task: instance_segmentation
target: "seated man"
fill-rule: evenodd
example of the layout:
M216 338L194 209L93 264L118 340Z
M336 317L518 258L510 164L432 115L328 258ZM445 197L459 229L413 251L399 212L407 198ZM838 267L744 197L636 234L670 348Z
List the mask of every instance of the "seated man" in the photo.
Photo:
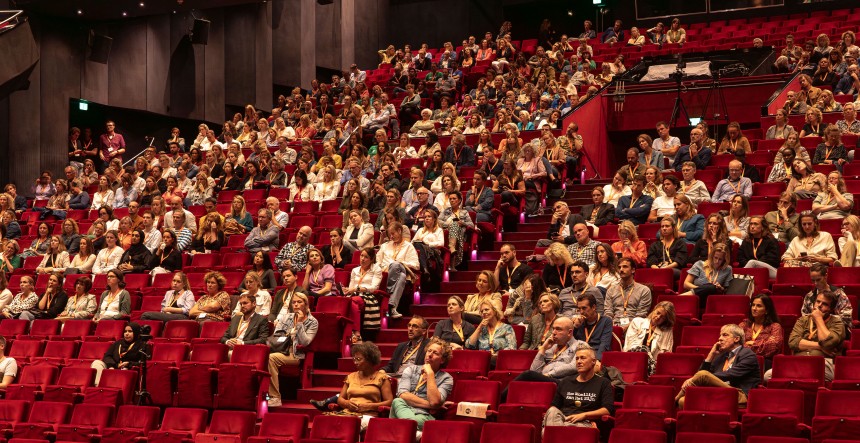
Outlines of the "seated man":
M289 220L289 213L280 210L280 201L275 197L268 197L265 201L267 210L268 208L271 212L271 219L276 226L278 231L287 227Z
M396 310L405 289L407 280L412 280L420 265L415 247L403 237L404 226L394 221L388 227L389 241L381 245L377 257L377 264L384 270L388 271L387 289L390 295L388 310L390 318L399 318L403 316Z
M650 214L653 202L653 198L647 194L643 194L646 182L646 177L642 174L636 174L630 187L631 191L631 195L625 195L619 198L617 207L615 209L616 216L620 221L629 220L637 225L647 222L647 219Z
M311 227L307 226L303 226L298 232L295 241L286 244L278 254L275 260L275 264L280 271L289 268L296 272L304 271L308 262L308 253L314 246L308 243L313 232Z
M560 381L551 406L545 415L542 428L549 426L561 426L594 427L603 415L611 415L614 411L614 393L609 378L596 376L598 361L594 350L586 345L580 345L577 349L575 355L575 362L578 373L568 376Z
M164 216L163 221L163 227L173 229L177 231L181 229L175 225L186 226L194 235L197 231L197 224L194 215L189 211L184 208L182 198L178 196L174 196L169 199L170 209ZM173 216L174 211L182 211L185 215L184 222L175 224Z
M580 315L573 317L574 325L574 335L578 340L587 342L591 348L597 359L601 358L603 352L611 351L612 335L612 320L599 314L597 307L597 303L592 293L587 292L577 297L577 309Z
M424 364L410 365L404 372L399 382L395 398L392 403L390 418L407 419L416 421L421 431L425 422L435 418L431 415L444 405L446 399L453 389L453 376L441 370L443 365L447 364L452 355L450 345L446 342L437 337L432 337L426 347L426 352L423 356Z
M715 203L724 202L730 202L735 195L742 195L749 199L752 194L752 181L748 178L742 176L743 168L743 164L737 160L732 160L729 164L729 177L720 181L715 188L711 201Z
M521 381L553 382L557 384L564 378L577 373L575 358L576 351L582 343L573 336L573 321L567 317L557 317L552 326L552 333L537 349L537 353L531 364L530 369L517 376L514 380ZM500 396L500 402L505 403L507 395L507 387Z
M830 292L836 297L835 304L830 305L830 312L841 318L847 335L850 335L853 326L852 319L853 308L850 300L843 289L843 288L828 284L827 278L829 267L822 263L814 263L809 269L810 279L814 286L813 290L806 294L803 301L801 312L802 317L812 314L815 310L815 306L817 295L823 292Z
M261 208L258 212L258 226L255 227L246 238L244 244L247 251L253 254L261 251L268 252L277 249L279 237L279 228L272 221L272 211L266 208Z
M291 305L281 309L274 323L274 332L272 340L268 340L270 351L268 362L268 369L271 377L269 385L269 394L268 407L275 407L282 405L279 387L279 375L280 367L286 365L298 365L305 356L304 351L298 349L299 345L305 347L311 344L317 334L319 326L317 320L311 315L308 297L301 293L297 293L292 296ZM249 307L253 313L254 307Z
M834 314L833 308L837 305L837 296L831 291L822 291L817 294L812 312L798 319L789 337L788 344L794 355L807 356L823 356L825 363L825 379L828 383L833 380L834 372L834 357L841 353L841 346L846 337L846 329L840 317ZM765 382L771 378L772 370L768 370L765 374Z
M748 391L761 383L760 370L756 354L751 349L744 346L744 331L740 326L733 324L727 324L721 328L719 340L712 347L697 373L692 377L684 382L680 391L675 399L681 409L683 409L686 387L695 386L731 387L738 389L738 404L746 404Z
M638 175L644 175L648 165L639 162L639 154L637 148L629 148L626 155L627 163L619 169L617 173L625 179L627 185L632 185L633 179Z
M697 127L691 130L689 144L680 148L675 159L674 166L675 170L681 172L684 162L692 161L698 169L705 169L709 163L712 155L710 148L703 145L702 141L703 131Z
M429 323L422 317L418 315L413 315L407 326L407 334L408 340L397 345L388 363L380 369L391 376L396 377L402 375L406 368L412 365L417 365L422 366L425 362L425 347L430 343L430 339L426 338L426 333Z
M227 345L231 351L237 345L265 344L269 336L268 319L256 312L256 299L254 295L243 294L238 300L240 315L233 316L227 329L221 338L220 342Z
M473 176L473 185L466 195L464 205L465 209L472 212L476 212L476 220L479 222L491 222L493 219L491 213L494 203L494 194L491 186L486 186L488 174L482 170L476 170Z
M607 290L604 302L604 316L612 319L614 325L622 327L625 331L634 318L645 318L651 305L652 295L648 287L635 281L635 263L631 257L618 258L618 273L620 277L619 283L611 285Z
M540 239L536 244L537 247L546 247L556 241L568 244L576 242L574 234L574 227L578 224L585 224L586 222L582 215L572 213L567 203L563 201L559 201L554 204L554 211L551 220L551 224L546 239Z

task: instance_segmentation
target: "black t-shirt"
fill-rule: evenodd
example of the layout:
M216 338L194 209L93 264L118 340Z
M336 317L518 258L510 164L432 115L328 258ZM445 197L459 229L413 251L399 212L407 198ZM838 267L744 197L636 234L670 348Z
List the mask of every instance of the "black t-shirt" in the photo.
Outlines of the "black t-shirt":
M507 272L511 270L507 268L502 268L499 273L499 285L498 287L499 291L506 291L511 288L517 289L527 277L533 273L533 269L525 263L520 263L515 269L510 272L510 279Z
M614 400L613 389L609 380L604 377L594 376L586 382L577 381L577 375L571 375L561 380L551 405L561 410L565 416L598 410L604 407L612 414L614 406Z

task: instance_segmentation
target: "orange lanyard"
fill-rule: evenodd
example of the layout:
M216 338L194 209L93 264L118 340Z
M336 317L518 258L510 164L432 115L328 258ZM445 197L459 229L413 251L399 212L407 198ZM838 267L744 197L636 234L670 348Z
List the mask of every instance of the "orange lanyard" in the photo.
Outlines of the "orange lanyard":
M426 374L422 373L419 379L419 381L413 391L414 394L417 394L420 389L426 385Z
M553 354L553 356L550 361L550 362L554 362L563 352L567 350L568 346L566 345L565 345L557 352Z
M725 371L729 369L732 365L733 362L737 355L736 353L735 355L725 361L723 367L723 371Z
M566 288L567 269L567 265L561 266L556 266L559 276L559 278L562 288ZM509 278L510 280L510 275Z
M120 360L134 348L135 343L132 343L130 347L124 352L122 352L121 349L122 344L118 345L119 349L118 348L119 352Z
M625 295L624 289L619 282L619 290L621 293L622 297L624 301L623 308L623 312L626 317L627 313L627 308L630 296L631 296L633 291L634 285L629 286L629 290Z
M737 193L740 193L740 189L742 181L739 178L737 185L738 186L733 185L730 180L727 180L727 184Z
M758 244L756 244L755 239L751 239L753 254L755 259L757 260L757 250L760 246L763 241L763 236L760 240L759 238Z
M756 340L758 336L759 336L763 329L763 326L762 326L757 330L756 331L754 323L751 327L752 335L752 339L755 340Z
M832 152L835 148L836 147L829 148L825 147L825 156L824 161L828 160Z
M240 321L237 331L236 338L243 337L243 336L246 331L248 327L250 322L249 321L245 321L243 317Z
M637 198L633 199L631 195L631 202L629 208L633 208L636 202L639 198Z
M452 328L456 334L460 337L461 341L465 341L464 334L462 326L462 323L460 326L454 325L452 323Z
M599 322L600 318L600 314L597 314L597 319L595 323L591 328L591 330L588 330L588 328L584 328L585 339L587 339L584 341L589 342L590 338L595 330Z
M404 356L401 362L402 363L404 363L412 357L418 350L420 346L415 346L409 353Z

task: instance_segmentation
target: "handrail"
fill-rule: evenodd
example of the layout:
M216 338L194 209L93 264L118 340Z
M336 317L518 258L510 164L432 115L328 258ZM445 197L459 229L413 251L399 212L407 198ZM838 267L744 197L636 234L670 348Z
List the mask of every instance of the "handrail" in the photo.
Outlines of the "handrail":
M20 23L20 19L24 11L22 10L0 10L0 17L9 16L0 20L0 33L10 30L16 26Z

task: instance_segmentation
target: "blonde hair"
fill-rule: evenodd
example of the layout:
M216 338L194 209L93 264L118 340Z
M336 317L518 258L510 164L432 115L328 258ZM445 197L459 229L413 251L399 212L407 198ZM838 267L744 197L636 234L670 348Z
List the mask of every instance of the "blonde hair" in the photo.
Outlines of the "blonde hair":
M555 265L561 264L568 265L572 265L574 261L568 249L561 243L557 242L553 242L544 252L545 256Z
M638 241L638 235L636 226L632 222L628 220L623 220L619 225L617 229L619 233L623 231L628 233L628 235L632 243Z

